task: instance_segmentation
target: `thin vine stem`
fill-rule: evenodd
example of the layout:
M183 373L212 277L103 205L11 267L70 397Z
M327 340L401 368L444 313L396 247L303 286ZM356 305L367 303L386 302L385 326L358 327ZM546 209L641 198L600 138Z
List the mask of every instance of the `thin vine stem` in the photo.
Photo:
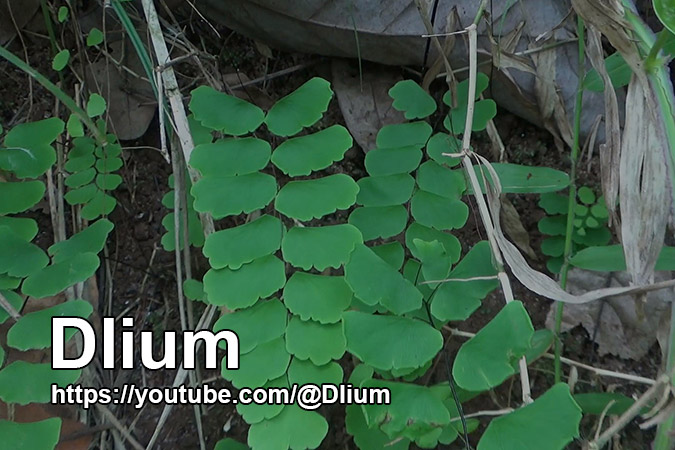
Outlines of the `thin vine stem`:
M576 198L577 192L576 180L577 162L580 149L580 132L582 105L584 88L583 88L585 69L585 25L581 16L577 16L578 56L578 82L576 96L573 137L573 143L570 156L571 162L567 220L564 246L563 261L560 274L560 287L566 290L572 252L572 238L574 226ZM556 310L555 323L554 357L554 378L556 383L561 382L561 365L562 343L561 338L562 318L564 310L564 302L558 302Z

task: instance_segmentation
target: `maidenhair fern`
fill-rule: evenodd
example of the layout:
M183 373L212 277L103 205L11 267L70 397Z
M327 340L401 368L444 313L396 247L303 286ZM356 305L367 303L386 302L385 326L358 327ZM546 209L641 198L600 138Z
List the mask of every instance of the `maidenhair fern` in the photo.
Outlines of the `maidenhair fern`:
M219 218L233 218L238 225L207 236L203 249L211 267L202 280L205 301L231 310L216 322L214 330L231 329L239 334L241 350L240 370L221 372L235 387L282 386L344 382L343 369L337 362L347 352L359 361L348 381L358 387L389 387L392 397L390 405L351 405L346 408L346 428L361 449L408 448L411 442L428 449L455 441L463 431L448 381L429 386L414 382L428 372L444 346L440 328L450 321L463 321L479 308L484 297L498 286L489 245L481 241L466 251L451 231L464 227L470 211L463 198L469 192L457 159L443 154L460 152L459 132L466 116L466 83L457 88L457 100L445 95L446 104L454 105L445 121L448 133L435 133L425 119L437 110L436 102L413 81L400 82L390 90L395 106L412 122L383 127L364 161L368 176L356 181L347 174L326 175L323 171L342 159L353 139L342 125L316 128L333 94L327 81L316 77L276 103L268 113L240 99L201 86L193 92L190 108L197 123L226 137L198 144L189 163L203 175L192 188L195 210ZM462 401L496 386L515 373L520 356L536 357L545 350L521 302L510 303L481 332L463 345L451 369ZM315 448L320 445L329 427L322 415L294 405L240 405L236 408L250 426L248 443L254 450ZM551 448L560 448L576 434L580 413L568 392L556 387L532 405L500 420L495 426L526 419L545 436L563 410L572 426L557 433ZM560 172L505 164L495 166L506 192L548 192L565 188L569 179ZM478 101L474 129L482 130L495 113L493 101ZM492 424L478 448L494 449ZM283 139L274 150L262 137L269 133ZM189 281L193 298L202 295L199 282ZM487 77L480 77L477 96L487 87ZM552 398L560 404L557 411L545 405ZM468 432L478 427L477 420L466 421ZM515 430L507 439L519 439Z
M51 321L54 316L88 317L93 311L92 305L88 300L76 299L40 309L39 299L54 296L92 276L100 265L98 254L104 246L113 224L105 218L100 218L66 240L54 244L45 252L31 242L39 231L35 220L14 215L25 213L36 205L45 195L45 183L38 179L56 162L56 153L52 145L63 133L65 125L58 117L36 122L19 125L8 131L3 142L6 148L0 149L0 167L4 172L0 187L0 294L13 310L12 317L4 308L0 308L0 323L13 322L7 333L6 346L22 351L45 349L51 347ZM120 178L112 173L122 165L119 156L121 149L113 135L107 135L105 147L82 135L74 140L67 167L70 174L65 181L73 193L80 189L78 203L84 205L80 212L83 218L92 220L110 211L115 201L104 192L119 186ZM6 350L0 346L0 399L10 406L50 402L50 387L52 383L62 386L77 382L82 370L52 370L49 363L34 363L18 359L2 368ZM59 440L61 418L50 418L32 423L20 423L4 420L0 420L0 433L5 448L27 448L52 449ZM36 300L37 311L21 315L24 300L28 295ZM76 331L71 328L64 337L69 340ZM69 122L69 130L77 127Z

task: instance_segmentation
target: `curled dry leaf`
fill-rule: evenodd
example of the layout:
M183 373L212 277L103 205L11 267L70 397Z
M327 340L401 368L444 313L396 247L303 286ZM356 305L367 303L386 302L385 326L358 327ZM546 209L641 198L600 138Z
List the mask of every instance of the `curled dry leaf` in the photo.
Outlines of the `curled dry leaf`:
M563 315L562 330L567 331L581 324L598 345L599 355L613 354L622 358L639 359L645 356L657 339L657 332L660 322L670 313L670 301L675 293L672 288L650 293L646 297L646 304L639 306L645 310L639 313L636 302L640 301L628 296L619 296L602 301L578 305L566 305ZM579 294L605 286L627 286L632 281L626 272L612 273L593 272L573 269L568 274L568 287L571 293ZM547 318L547 326L552 329L555 322L556 305L552 305ZM669 279L667 274L659 273L656 277L657 282Z
M503 196L501 198L501 218L504 229L506 233L523 252L532 259L538 260L536 253L530 245L529 234L523 225L520 216L518 212L511 202L507 197Z
M343 115L348 129L361 148L366 152L376 147L376 137L378 132L383 126L396 123L401 123L405 121L404 114L392 108L393 100L388 93L391 87L401 80L400 71L380 66L364 65L362 73L360 77L358 65L344 60L334 59L332 65L332 83Z

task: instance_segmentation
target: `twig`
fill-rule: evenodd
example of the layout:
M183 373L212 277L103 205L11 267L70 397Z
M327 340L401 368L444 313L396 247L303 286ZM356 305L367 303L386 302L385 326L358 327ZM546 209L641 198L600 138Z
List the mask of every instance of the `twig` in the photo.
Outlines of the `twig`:
M2 293L0 293L0 307L2 307L9 315L13 320L17 321L21 318L21 314L13 307Z
M470 418L490 416L500 416L508 414L515 410L512 408L505 408L500 410L491 410L479 411L475 413L467 414L466 413L465 418ZM461 420L458 416L450 420L451 423Z
M130 432L105 405L100 404L96 404L97 409L106 417L131 445L134 449L139 450L144 450L144 447L134 438Z

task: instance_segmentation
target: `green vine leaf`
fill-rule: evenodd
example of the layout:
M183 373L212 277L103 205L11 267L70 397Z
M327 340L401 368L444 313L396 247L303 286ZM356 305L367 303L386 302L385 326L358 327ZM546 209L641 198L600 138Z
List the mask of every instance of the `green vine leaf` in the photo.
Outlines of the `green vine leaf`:
M75 256L67 260L54 263L29 276L24 282L22 286L22 292L26 295L38 298L42 298L55 295L76 283L83 282L93 275L98 268L100 263L99 259L95 253L80 253Z
M357 183L360 189L357 198L357 203L364 206L390 206L401 205L407 202L411 197L415 184L415 180L408 174L397 174L393 175L361 178Z
M347 209L355 203L359 187L350 176L343 174L337 174L316 179L289 182L279 191L275 203L275 208L280 212L288 217L304 221L320 218L337 210Z
M402 80L397 83L388 92L390 96L394 99L393 106L396 110L401 111L405 113L405 118L409 120L428 117L436 111L437 107L436 103L432 97L414 81L410 80Z
M442 322L466 320L481 305L481 301L490 292L499 286L497 279L486 279L470 280L477 277L496 277L497 273L492 262L492 255L488 241L481 241L474 245L471 249L450 273L447 278L460 280L464 281L448 281L440 285L431 304L431 314Z
M493 119L497 113L497 107L495 101L490 99L476 101L474 108L474 116L472 124L472 131L475 132L486 130L488 122ZM449 116L444 121L444 126L451 134L463 134L466 123L467 108L465 103L463 107L452 109Z
M0 182L0 215L19 213L27 210L36 204L42 199L45 192L45 186L43 182L36 180L21 182Z
M311 79L290 94L277 101L267 114L265 121L270 131L279 136L288 136L295 135L304 128L315 124L323 116L333 95L329 82L321 78L316 77Z
M572 397L568 386L564 383L558 383L532 403L509 414L492 420L483 435L478 445L478 450L494 450L508 448L518 448L524 450L558 450L563 448L575 438L579 438L579 425L582 415L581 410Z
M15 277L25 277L34 273L42 269L49 263L49 259L45 253L37 246L24 240L21 236L15 233L8 227L0 227L0 273Z
M93 309L91 303L83 300L72 300L44 309L26 314L10 328L7 334L7 344L12 347L24 351L31 349L43 349L52 346L52 338L51 334L53 317L76 317L87 318L92 313ZM76 333L76 329L72 328L65 329L65 341L67 341Z
M385 239L399 234L404 230L408 220L408 213L405 207L400 204L395 206L369 207L364 207L356 208L350 215L348 219L349 223L357 227L361 232L365 241L381 238Z
M343 316L344 331L347 343L347 350L365 363L376 369L384 371L395 369L413 369L421 367L431 360L441 350L443 343L443 338L440 332L426 323L418 320L403 317L383 315L373 315L356 311L346 311Z
M289 322L286 331L286 348L289 353L302 360L309 360L318 366L326 364L333 360L340 359L344 353L346 348L346 342L341 323L333 324L323 324L309 320L305 321L294 315Z
M269 297L284 286L286 280L284 263L274 255L269 255L257 259L234 270L228 268L218 269L210 269L205 275L203 280L208 302L218 306L225 306L232 310L250 307L261 298Z
M259 218L244 225L219 231L208 236L204 244L203 253L207 257L212 268L217 269L228 267L234 271L243 265L263 256L274 253L280 248L282 238L285 232L285 227L278 218L268 215L264 215Z
M376 144L378 148L392 148L412 146L419 148L424 147L432 133L432 128L427 122L421 121L408 123L387 125L381 128L376 138Z
M17 360L0 370L0 397L4 402L25 405L31 403L50 403L51 392L50 385L55 383L60 387L64 387L77 381L81 374L81 370L53 370L48 363L40 364ZM17 380L22 380L18 384Z
M299 385L312 384L320 385L325 384L338 384L342 383L344 374L342 368L338 363L334 362L319 366L308 360L303 360L294 358L289 366L288 377L290 383Z
M252 137L242 138L219 139L213 143L207 143L196 146L193 151L190 158L190 166L196 169L205 177L209 176L216 177L228 177L253 173L265 168L270 160L271 148L266 141Z
M206 127L229 135L238 136L246 134L255 130L261 125L264 119L264 113L260 108L246 101L215 90L207 86L200 86L192 91L192 96L189 104L189 108L196 120Z
M396 314L401 314L416 310L422 306L422 295L415 287L390 265L379 257L370 249L363 245L358 245L352 253L349 261L345 266L345 280L359 299L368 305L380 304Z
M239 389L246 386L252 388L260 387L269 381L277 378L286 373L291 356L286 349L286 345L283 336L265 343L260 344L251 351L240 356L239 370L228 370L224 361L223 362L221 371L223 378L230 380L235 387Z
M365 161L365 166L368 173L372 176L381 176L405 173L409 173L413 171L418 167L422 157L422 153L419 147L415 146L408 146L406 147L384 148L373 149L366 154Z
M193 186L191 192L195 199L194 209L199 212L210 212L215 219L220 219L228 216L251 212L263 208L269 204L277 193L277 185L276 180L272 175L257 172L245 175L233 177L204 177Z
M328 430L328 424L322 416L313 411L306 411L294 404L285 406L280 414L272 419L252 425L249 432L248 443L251 447L257 450L292 450L315 449L320 445Z
M363 242L362 235L356 227L346 224L319 227L292 227L282 240L282 252L284 260L296 267L309 270L313 267L319 271L322 271L329 267L338 268L348 261L350 255L356 245Z
M391 400L389 404L364 404L363 409L367 422L372 425L378 424L380 429L393 439L400 436L416 441L418 445L423 444L430 438L426 435L432 434L435 438L431 443L434 448L443 427L449 425L451 417L441 398L429 387L406 383L402 383L371 379L364 382L362 387L375 388L388 388L391 394Z
M261 301L249 308L243 309L224 315L217 320L213 327L213 331L231 330L239 336L240 354L245 354L253 350L260 345L279 338L285 334L287 323L287 311L283 304L277 299ZM262 328L260 324L266 325ZM221 347L225 347L224 342Z
M516 372L512 363L523 356L529 349L534 330L529 317L521 301L513 301L508 304L484 327L475 336L464 343L458 352L453 365L453 376L459 387L471 391L484 391L497 386Z
M56 154L51 145L64 130L64 122L57 118L50 118L43 120L16 125L6 135L4 139L5 149L0 150L0 169L14 172L18 178L35 178L45 173L56 161Z
M78 254L83 253L91 253L98 254L103 248L106 242L108 236L114 227L113 223L106 219L100 219L64 241L56 243L48 248L48 252L52 257L54 262L62 262L74 257Z
M324 169L343 158L346 151L352 147L353 140L347 129L340 125L333 126L309 135L293 138L281 143L275 150L271 158L272 163L278 167L285 174L292 177L308 175L315 171Z
M421 190L416 192L411 201L411 211L412 215L418 223L440 230L457 229L463 227L468 218L469 211L467 205L461 201L449 199L436 194Z
M0 435L3 436L3 446L8 449L17 450L33 450L38 449L49 450L53 450L59 442L59 438L62 420L56 416L45 420L25 423L18 423L4 420L0 420Z
M318 275L296 271L287 282L283 292L284 303L290 312L298 316L303 320L313 320L325 324L335 323L340 321L343 311L349 307L352 297L352 291L342 277Z

